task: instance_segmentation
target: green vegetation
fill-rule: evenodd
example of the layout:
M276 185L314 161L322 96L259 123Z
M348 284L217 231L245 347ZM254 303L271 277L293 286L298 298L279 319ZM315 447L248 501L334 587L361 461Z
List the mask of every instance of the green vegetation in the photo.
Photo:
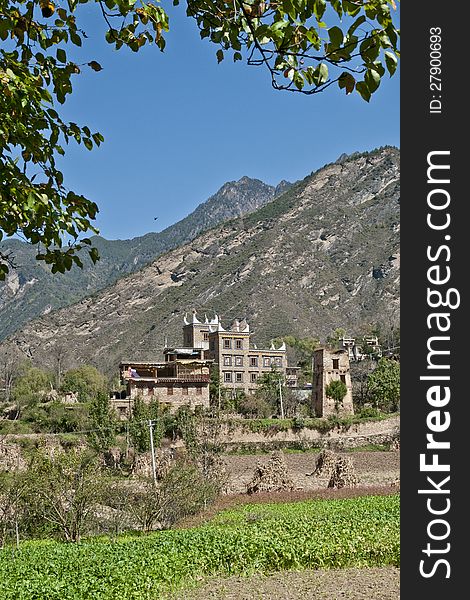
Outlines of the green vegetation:
M9 381L8 389L4 392L0 407L9 418L0 421L0 433L72 433L90 429L99 429L90 441L101 449L112 445L115 418L110 406L108 394L109 383L107 378L94 367L87 365L68 370L61 374L31 366L28 362L17 361L7 372L4 364L0 364L0 380ZM70 395L69 401L65 401L66 395Z
M366 566L399 565L399 496L375 496L339 500L316 500L286 504L252 504L221 512L211 522L193 529L157 532L144 538L122 537L111 542L107 538L87 540L75 545L52 542L29 542L22 544L19 551L13 552L9 547L0 552L0 574L3 600L29 600L36 597L42 600L83 600L93 598L104 600L155 600L165 592L196 584L195 576L221 576L259 572L267 573L286 569L359 567Z
M313 356L316 349L320 346L320 341L316 338L306 337L300 338L292 335L288 335L281 338L292 351L294 355L293 360L293 364L295 364L301 368L299 376L299 384L312 383L313 374L312 367Z
M107 390L108 384L107 378L94 367L89 365L84 365L78 368L69 370L65 373L61 387L61 392L69 392L76 393L80 402L88 402L95 399L96 395L100 392Z
M368 386L371 397L376 408L392 412L398 410L400 399L400 365L397 361L381 357L376 368L368 377Z
M343 381L339 380L332 380L326 387L325 391L326 395L334 400L336 413L338 412L340 405L342 405L344 398L347 393L347 386Z
M115 413L110 404L108 395L104 392L100 390L90 404L89 415L89 420L91 429L88 434L88 440L90 445L95 451L100 452L108 451L110 447L116 443L116 433L117 423Z
M262 419L238 419L232 418L228 420L231 426L239 426L255 433L274 433L291 429L315 429L321 432L326 432L336 427L349 428L351 425L369 421L378 421L387 419L397 413L384 413L374 409L365 409L363 414L356 414L343 417L339 417L332 415L327 418L277 419L268 418Z

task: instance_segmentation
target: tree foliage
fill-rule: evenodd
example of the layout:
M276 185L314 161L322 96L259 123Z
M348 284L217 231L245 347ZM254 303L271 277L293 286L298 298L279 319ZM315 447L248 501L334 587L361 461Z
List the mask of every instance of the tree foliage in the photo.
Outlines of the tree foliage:
M330 348L335 349L341 348L340 347L339 341L346 336L346 332L344 328L338 327L333 330L326 338L326 343Z
M258 388L255 393L255 395L262 399L272 407L275 412L281 412L280 402L281 396L285 396L285 381L282 372L278 371L273 364L271 371L263 373L257 380Z
M101 391L96 396L90 404L89 415L90 431L88 435L89 442L92 448L98 452L106 452L115 443L116 435L116 417L107 394Z
M26 504L30 503L36 516L36 521L47 525L65 541L78 542L93 520L96 506L103 497L103 481L100 476L96 459L88 451L57 452L54 456L50 456L44 452L39 452L35 455L27 474L27 493L24 499Z
M396 8L394 0L272 0L187 0L187 14L196 19L202 38L206 37L219 46L217 57L219 62L223 60L227 51L231 53L235 62L245 57L249 65L264 66L270 73L272 86L276 89L315 94L334 84L349 94L356 90L367 102L380 85L381 78L387 73L391 76L395 73L398 61L398 31L393 23L391 10Z
M386 358L381 358L378 362L377 366L373 372L368 376L368 386L370 395L376 407L386 411L394 412L399 409L400 395L400 365L397 361Z
M282 339L286 344L288 346L294 350L295 356L297 361L297 365L301 368L299 380L299 384L312 383L312 375L313 377L312 366L313 356L315 351L320 345L320 341L316 338L307 337L303 338L300 338L290 335L282 337Z
M339 380L332 380L326 387L325 392L327 396L333 399L335 403L335 408L338 412L339 407L342 403L347 393L347 386L343 381Z
M73 81L85 68L98 72L103 68L93 57L80 65L73 52L85 42L88 35L77 26L77 14L88 4L94 4L103 18L105 40L117 50L124 46L136 52L146 44L153 44L163 51L170 21L163 7L139 0L68 0L60 5L32 0L0 0L0 237L17 235L37 246L36 258L50 264L53 272L64 272L74 265L82 266L84 248L94 263L99 257L88 236L97 230L93 224L98 211L96 203L67 188L56 161L70 141L77 142L89 150L105 141L100 132L92 132L88 126L64 121L57 109L73 91ZM398 32L392 20L393 0L218 0L187 0L187 15L195 19L202 38L207 38L217 46L216 57L220 63L228 51L236 62L245 58L248 64L267 68L274 88L311 94L319 92L334 84L349 94L356 90L366 102L376 90L387 71L392 76L397 68ZM0 251L0 279L4 279L15 258Z
M43 400L47 393L51 391L53 379L52 374L35 367L30 366L25 368L24 372L17 380L13 388L12 397L18 407L33 406Z
M129 424L129 433L132 446L137 453L146 452L150 450L150 438L149 419L153 424L153 432L154 448L158 447L163 436L164 430L164 424L162 418L162 411L159 402L156 400L146 403L140 394L135 399Z
M107 378L99 371L94 367L90 365L83 365L80 367L69 370L63 375L62 391L76 393L80 402L90 402L94 400L99 392L107 392L108 383Z

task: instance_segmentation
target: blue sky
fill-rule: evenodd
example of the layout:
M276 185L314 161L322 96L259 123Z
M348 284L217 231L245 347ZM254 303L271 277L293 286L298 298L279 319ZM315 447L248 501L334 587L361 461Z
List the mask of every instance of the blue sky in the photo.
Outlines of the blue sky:
M74 92L63 107L63 117L101 132L106 139L102 147L91 152L71 143L62 165L66 186L96 201L101 208L97 222L101 235L109 239L129 238L160 230L184 217L225 183L247 175L274 185L284 178L291 181L300 179L345 152L368 150L385 144L399 145L399 75L384 78L379 89L368 104L355 93L348 97L334 87L322 94L311 96L272 90L267 71L227 59L218 65L215 55L216 47L206 40L201 41L194 20L186 18L184 6L174 8L163 2L171 17L166 52L162 53L155 47L146 47L136 54L124 48L117 52L103 40L104 26L98 16L96 6L83 6L83 24L89 38L81 51L80 62L94 59L101 63L103 71L96 73L84 67L81 75L75 78Z

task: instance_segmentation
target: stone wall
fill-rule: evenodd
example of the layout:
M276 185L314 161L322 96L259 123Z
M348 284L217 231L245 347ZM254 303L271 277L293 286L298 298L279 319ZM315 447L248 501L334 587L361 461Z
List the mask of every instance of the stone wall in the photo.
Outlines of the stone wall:
M365 446L369 444L391 444L400 437L400 424L398 415L385 420L367 422L348 426L336 426L327 432L323 433L314 429L303 428L299 430L288 429L284 431L271 432L252 432L246 427L238 426L229 428L225 427L222 431L222 436L226 445L227 449L264 447L268 450L275 448L289 447L308 448L327 448L338 449Z
M336 426L328 432L322 433L316 430L304 428L297 430L289 429L284 431L270 432L252 432L247 427L222 425L219 440L225 445L226 450L244 449L249 450L271 450L283 448L297 448L301 449L316 448L324 448L338 450L375 444L390 445L392 451L399 449L400 429L400 424L398 415L385 420L356 424L348 427ZM18 470L22 470L26 467L25 454L19 440L29 438L31 443L36 446L40 446L51 454L64 449L58 436L50 435L30 434L28 435L11 435L5 436L0 443L0 472L12 472ZM182 440L171 440L171 447L173 451L184 446ZM82 439L76 445L82 447L86 446ZM166 439L165 448L169 445L170 441Z

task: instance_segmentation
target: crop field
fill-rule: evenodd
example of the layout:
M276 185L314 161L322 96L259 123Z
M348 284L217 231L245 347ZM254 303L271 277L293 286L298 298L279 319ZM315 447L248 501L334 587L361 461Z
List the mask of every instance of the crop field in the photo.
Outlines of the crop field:
M399 495L371 496L333 500L311 500L300 502L276 504L247 504L222 511L207 523L193 528L159 532L146 536L122 537L115 540L104 538L86 540L78 544L67 544L49 541L23 543L19 549L5 548L0 553L1 600L156 600L171 591L194 586L206 576L222 577L289 570L395 566L399 566Z

